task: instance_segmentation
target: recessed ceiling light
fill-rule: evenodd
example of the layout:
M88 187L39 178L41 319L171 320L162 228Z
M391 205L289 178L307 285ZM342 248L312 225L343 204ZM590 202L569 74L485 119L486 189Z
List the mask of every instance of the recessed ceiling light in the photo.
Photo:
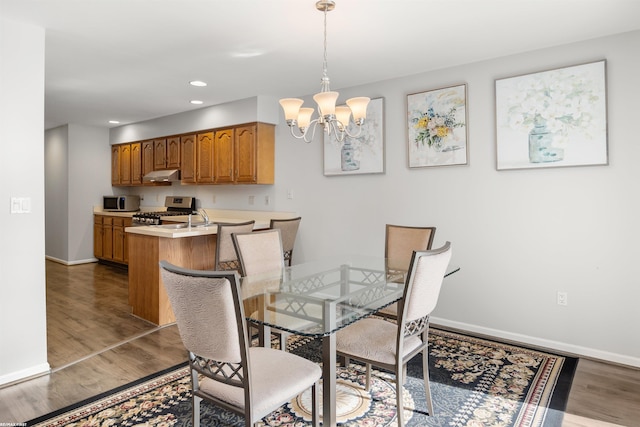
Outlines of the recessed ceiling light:
M116 120L109 120L109 123L112 124L119 124L120 122Z
M190 82L191 85L201 87L207 86L207 83L202 81L196 80Z
M199 100L191 100L190 103L193 104L198 105L203 104L203 101Z

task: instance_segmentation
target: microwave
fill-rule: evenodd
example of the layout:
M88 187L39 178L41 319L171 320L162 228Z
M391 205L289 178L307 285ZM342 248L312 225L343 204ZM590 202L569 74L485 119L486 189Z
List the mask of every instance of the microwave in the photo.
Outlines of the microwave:
M103 196L103 211L138 211L140 206L140 197L132 195L122 195L118 196Z

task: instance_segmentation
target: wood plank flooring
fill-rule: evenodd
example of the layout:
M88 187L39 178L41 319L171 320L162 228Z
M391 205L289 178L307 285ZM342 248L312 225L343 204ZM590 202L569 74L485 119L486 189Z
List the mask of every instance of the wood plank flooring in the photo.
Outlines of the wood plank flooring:
M174 324L161 328L130 315L128 304L126 270L100 264L86 264L68 267L47 260L47 307L49 362L53 368L51 374L0 388L0 424L24 422L185 361L187 356ZM630 427L640 425L640 370L581 358L573 383L562 427Z

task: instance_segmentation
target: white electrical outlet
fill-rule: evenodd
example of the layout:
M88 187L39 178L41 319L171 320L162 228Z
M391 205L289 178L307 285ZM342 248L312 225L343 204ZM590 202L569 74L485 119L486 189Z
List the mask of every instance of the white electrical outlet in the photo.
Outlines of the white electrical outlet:
M265 205L269 205L270 203L270 196L266 195L265 198Z
M567 292L558 291L557 294L557 304L563 306L567 306L568 304L568 296Z
M293 199L293 190L289 189L287 191L287 199Z
M250 196L249 195L248 200L249 205L253 205L254 203L255 198L254 196Z

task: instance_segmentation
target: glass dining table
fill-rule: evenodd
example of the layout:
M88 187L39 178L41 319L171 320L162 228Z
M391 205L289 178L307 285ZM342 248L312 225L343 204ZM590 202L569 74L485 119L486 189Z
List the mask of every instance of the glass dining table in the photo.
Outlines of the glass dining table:
M322 417L323 427L335 427L337 422L336 403L336 337L335 332L398 301L403 295L406 272L388 267L397 264L384 258L361 256L341 256L297 264L274 272L244 277L241 283L246 319L259 327L260 345L271 345L271 329L322 340ZM459 270L457 266L449 265L445 278Z

